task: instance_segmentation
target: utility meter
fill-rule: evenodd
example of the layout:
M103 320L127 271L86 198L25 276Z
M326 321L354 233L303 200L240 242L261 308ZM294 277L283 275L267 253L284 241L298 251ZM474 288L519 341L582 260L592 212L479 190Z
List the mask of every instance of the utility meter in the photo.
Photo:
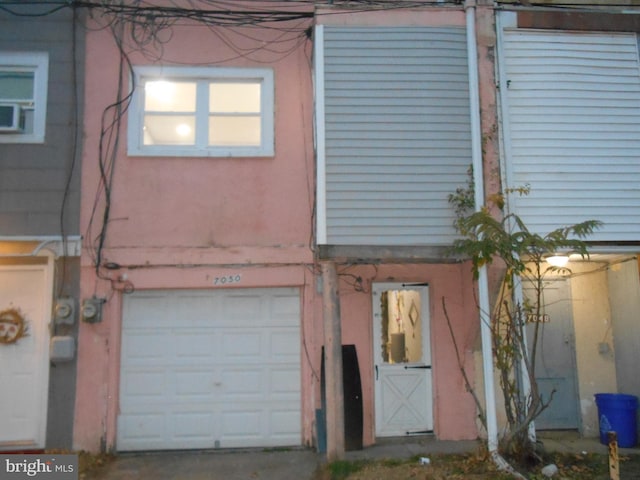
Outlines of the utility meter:
M73 298L68 298L58 298L55 305L54 310L54 319L56 324L72 325L75 321L74 314L75 306L75 302Z
M82 305L82 318L84 322L91 323L96 323L101 322L102 318L102 306L106 300L104 299L95 297L84 299Z

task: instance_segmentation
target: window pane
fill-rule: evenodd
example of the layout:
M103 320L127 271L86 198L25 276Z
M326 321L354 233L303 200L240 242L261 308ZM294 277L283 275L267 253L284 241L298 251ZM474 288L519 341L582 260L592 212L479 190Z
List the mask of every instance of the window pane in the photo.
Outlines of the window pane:
M260 146L261 142L261 120L259 116L211 116L209 124L209 145L214 146Z
M158 81L147 81L145 84L145 111L172 112L195 112L196 104L196 83L178 82L160 80Z
M34 73L30 72L0 71L0 100L20 100L30 102L32 102L34 97Z
M381 300L382 322L382 360L386 363L395 363L418 362L422 361L422 330L420 296L419 291L405 290L391 290L383 293Z
M144 120L144 145L193 145L195 142L195 116L177 115L145 115Z
M211 157L227 156L236 157L259 156L272 156L274 152L274 139L273 70L268 68L230 68L187 66L159 66L143 65L134 67L136 85L135 94L132 99L128 130L131 140L126 144L129 155L145 155Z
M211 83L209 89L210 90L209 109L210 113L260 113L260 107L261 83Z

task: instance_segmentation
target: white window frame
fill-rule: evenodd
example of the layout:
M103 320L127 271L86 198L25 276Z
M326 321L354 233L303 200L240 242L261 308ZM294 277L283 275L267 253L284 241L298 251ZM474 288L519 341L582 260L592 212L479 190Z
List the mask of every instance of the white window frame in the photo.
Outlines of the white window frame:
M20 132L4 133L0 134L0 143L44 143L46 126L48 81L49 57L48 52L0 52L0 68L10 68L16 71L28 71L34 73L34 107L33 132L24 133Z
M190 157L265 157L274 155L274 75L272 69L264 68L183 67L139 66L134 66L133 71L134 88L128 118L128 156L167 156ZM211 82L218 80L237 80L241 81L256 80L261 83L261 140L259 146L211 146L207 144L183 145L144 145L143 140L144 94L144 82L148 80L162 80L183 80ZM208 113L208 99L197 98L196 117L203 118L209 115L199 115L203 112ZM202 127L196 123L196 129Z

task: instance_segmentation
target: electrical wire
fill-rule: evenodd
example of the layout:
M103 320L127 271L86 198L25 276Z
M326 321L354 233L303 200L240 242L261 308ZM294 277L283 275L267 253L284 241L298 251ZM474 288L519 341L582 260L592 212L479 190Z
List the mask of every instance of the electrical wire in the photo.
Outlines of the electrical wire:
M149 60L180 64L180 59L166 58L165 45L173 39L173 28L179 26L205 27L233 53L228 56L205 59L202 63L217 64L243 58L258 62L274 63L296 52L310 37L309 32L317 16L376 10L394 10L433 6L460 5L462 0L430 0L245 0L241 2L225 0L174 0L162 2L143 0L86 0L14 1L0 0L0 10L12 15L37 17L52 14L64 8L86 9L95 24L90 27L110 30L118 49L120 57L116 100L103 111L98 155L99 182L87 230L89 249L98 278L111 279L103 271L104 252L111 215L112 188L123 119L131 101L134 88L126 89L126 78L134 79L130 55L137 51ZM272 31L273 35L265 41L251 31L252 26ZM501 5L505 7L544 6L533 0ZM573 3L548 5L545 1L544 8L577 8ZM357 291L363 288L356 277L352 285ZM602 7L602 5L583 3L580 7ZM606 5L611 8L628 6L621 3ZM68 197L68 184L63 202L63 210ZM61 213L61 231L64 227L64 213ZM263 58L265 52L271 54L272 58Z
M66 279L68 247L68 243L66 231L66 214L71 188L79 153L79 135L80 103L78 87L79 83L79 72L77 66L78 62L77 35L77 10L73 9L71 16L72 21L71 36L71 62L72 104L71 111L72 117L70 123L73 127L72 137L70 147L70 163L65 184L60 208L59 223L62 246L61 269L61 274L58 285L57 295L59 297L63 296L63 289L66 284Z
M113 24L111 30L112 34L120 53L118 73L118 84L115 102L105 108L102 115L98 158L99 174L99 185L97 190L91 215L87 228L87 236L92 254L95 271L98 278L112 281L111 277L103 273L103 252L105 247L111 212L112 188L123 117L130 104L134 88L126 92L125 77L133 78L133 68L131 62L122 45L123 24ZM102 209L101 222L98 235L94 238L92 233L94 222L102 201Z
M432 4L439 5L461 5L464 0L243 0L241 6L242 11L257 10L263 10L266 5L276 5L280 9L289 9L306 8L310 6L321 7L336 7L353 8L359 6L371 8L414 8ZM70 7L80 7L99 8L125 4L117 0L96 0L92 1L70 0L0 0L0 8L9 11L10 7L17 8L25 6L37 6L43 8L39 13L13 11L19 15L24 14L32 16L39 15L45 15L58 9ZM636 6L628 2L611 0L605 4L597 1L585 1L578 3L571 1L562 2L557 0L553 3L543 0L498 1L497 6L554 7L566 8L597 7L630 8ZM192 10L198 9L202 5L216 8L221 10L232 11L239 8L239 2L232 0L171 0L172 8L186 8L182 5L189 5ZM131 0L131 8L146 7L150 8L157 7L158 2L138 0Z
M128 4L120 0L70 0L32 1L28 0L16 1L2 0L0 4L0 10L18 16L44 16L64 8L83 8L100 10L106 14L127 15L130 19L137 18L143 22L150 17L169 19L173 21L187 18L191 19L215 21L219 25L255 25L259 23L282 22L303 18L312 18L317 14L315 10L321 7L355 10L360 9L395 9L418 8L428 6L460 5L463 0L293 0L246 0L242 2L218 0L197 0L171 1L167 7L166 1L159 5L155 2L139 0L133 0ZM39 6L37 13L26 7Z

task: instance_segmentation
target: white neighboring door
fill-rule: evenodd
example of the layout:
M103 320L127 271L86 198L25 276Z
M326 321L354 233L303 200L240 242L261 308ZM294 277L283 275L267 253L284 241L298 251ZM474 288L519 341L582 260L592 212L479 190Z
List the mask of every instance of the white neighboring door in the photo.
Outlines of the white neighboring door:
M0 344L0 450L39 449L45 447L48 394L49 364L49 333L48 326L50 318L52 289L51 278L51 268L47 265L18 265L14 266L0 266L0 310L17 309L27 321L28 335L10 344ZM8 328L8 324L3 324L0 328Z
M430 327L428 287L423 285L416 286L396 284L374 284L372 295L374 320L374 363L376 436L400 436L433 432L433 399L430 342Z
M140 291L124 297L121 358L120 397L116 449L123 451L148 450L293 446L301 445L301 380L300 295L296 288Z

